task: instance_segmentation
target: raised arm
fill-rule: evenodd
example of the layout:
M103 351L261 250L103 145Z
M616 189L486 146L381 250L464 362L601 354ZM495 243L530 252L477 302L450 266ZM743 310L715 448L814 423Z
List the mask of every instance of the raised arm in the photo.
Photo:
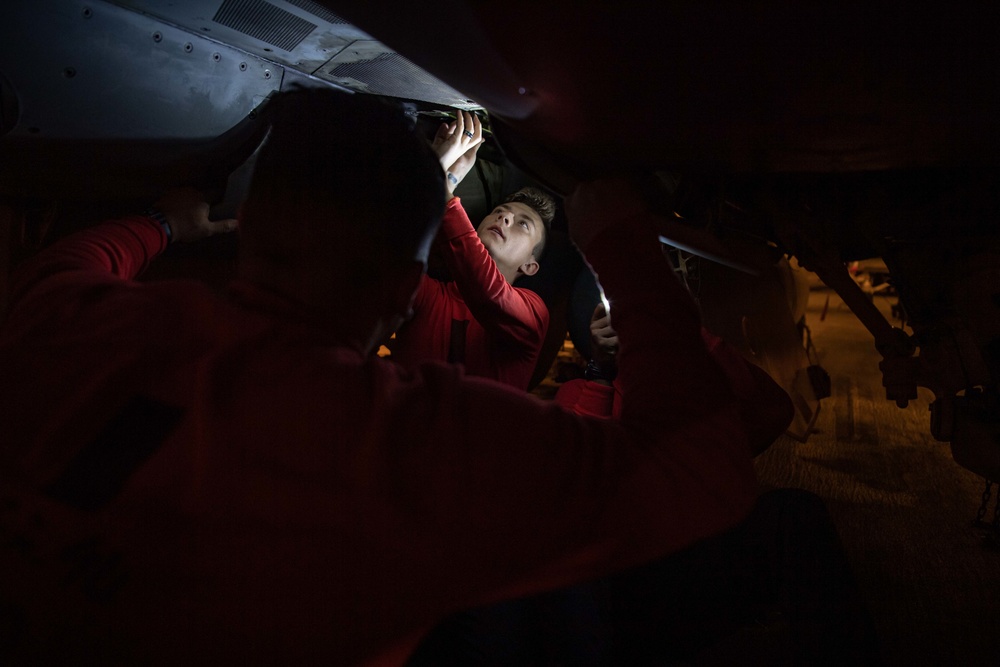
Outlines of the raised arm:
M662 412L674 427L684 421L696 421L733 400L723 373L711 358L701 339L701 325L696 306L661 254L655 232L656 217L644 210L637 195L625 182L603 181L581 188L567 203L572 236L596 272L609 301L614 304L614 323L620 339L620 349L617 355L618 379L624 399L622 419L627 420L631 411L638 410L647 418L657 410L648 410L651 405L667 406ZM651 359L657 363L657 372L650 373Z
M169 190L148 213L105 222L62 239L29 260L15 272L10 301L10 312L16 310L23 301L43 296L52 290L79 289L107 282L132 280L148 266L149 262L163 251L169 243L194 241L218 233L234 230L237 226L236 219L211 222L208 218L208 205L198 191L190 188Z
M454 189L465 177L475 164L476 155L484 140L481 121L476 115L469 112L457 111L456 120L450 123L441 123L432 142L432 146L445 173L445 186L447 199L454 197Z
M702 337L712 356L723 369L738 402L741 416L752 452L756 456L765 450L786 431L794 416L794 409L791 399L784 389L773 380L767 372L750 362L734 347L719 337L703 329Z
M764 371L747 360L731 345L702 327L701 334L706 348L725 374L738 405L741 418L752 452L755 456L769 447L787 428L793 417L793 406L787 393ZM554 400L564 408L577 414L607 418L619 418L621 409L621 394L611 383L618 371L614 360L618 350L618 334L611 326L610 317L602 303L595 310L591 323L591 338L594 355L588 366L586 379L572 380L561 385Z
M514 289L500 270L477 234L475 228L454 192L455 187L463 180L475 164L477 153L483 142L482 123L475 114L459 111L454 122L440 125L432 143L446 177L447 202L439 237L444 260L466 303L478 322L493 335L513 343L535 349L540 342L548 323L548 313L541 298L530 292Z

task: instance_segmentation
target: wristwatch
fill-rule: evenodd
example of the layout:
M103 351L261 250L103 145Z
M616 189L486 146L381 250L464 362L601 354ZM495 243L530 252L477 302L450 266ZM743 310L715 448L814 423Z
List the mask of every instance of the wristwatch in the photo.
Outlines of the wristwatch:
M150 207L143 212L143 215L156 221L162 228L167 238L168 244L172 243L173 239L172 229L165 215L160 211L154 207Z

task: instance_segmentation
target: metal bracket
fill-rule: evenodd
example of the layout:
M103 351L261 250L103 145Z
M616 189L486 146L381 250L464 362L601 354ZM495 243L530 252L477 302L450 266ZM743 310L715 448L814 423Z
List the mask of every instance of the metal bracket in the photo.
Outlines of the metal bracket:
M883 357L879 367L883 374L883 385L886 390L886 399L894 401L900 408L905 408L909 401L917 398L917 387L920 383L921 367L919 359L913 356L916 347L911 337L888 321L853 279L844 264L814 255L803 261L803 257L799 257L800 262L818 275L825 284L837 293L875 339L875 347Z

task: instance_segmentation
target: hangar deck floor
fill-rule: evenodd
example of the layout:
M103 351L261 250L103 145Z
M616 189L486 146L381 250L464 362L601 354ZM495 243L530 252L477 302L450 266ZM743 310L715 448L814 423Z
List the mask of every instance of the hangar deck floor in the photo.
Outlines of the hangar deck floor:
M805 444L783 436L755 460L762 488L802 488L820 495L828 505L878 629L886 667L957 666L972 667L996 665L1000 659L1000 549L984 547L983 532L972 527L986 482L953 461L948 443L935 441L929 430L931 392L921 387L918 399L902 410L885 398L873 338L835 293L821 286L811 291L806 316L819 361L831 376L833 395L823 400L812 433ZM570 343L566 343L548 377L533 393L549 399L559 386L554 377L561 364L579 363ZM875 295L875 303L891 322L894 297ZM995 485L986 518L991 519L999 489ZM756 664L745 655L739 664Z
M784 436L756 460L760 479L765 487L796 487L816 492L827 502L876 623L887 666L952 665L996 665L1000 659L1000 550L983 548L983 533L971 527L985 486L984 480L954 463L948 443L936 442L929 432L929 391L921 389L919 398L903 410L885 399L872 338L834 292L823 289L811 291L807 319L820 361L831 376L833 396L824 399L813 433L804 445ZM895 298L875 297L887 318ZM826 298L830 297L825 319L820 320ZM994 515L991 500L987 520Z

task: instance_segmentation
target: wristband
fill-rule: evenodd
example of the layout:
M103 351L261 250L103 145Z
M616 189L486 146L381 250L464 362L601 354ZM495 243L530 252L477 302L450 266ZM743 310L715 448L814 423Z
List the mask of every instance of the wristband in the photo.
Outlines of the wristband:
M617 368L612 368L611 370L603 369L595 360L591 359L588 362L584 375L585 379L591 381L601 380L609 382L613 382L617 375Z
M154 220L161 226L167 238L168 244L172 243L173 240L172 229L165 215L155 208L151 207L142 213L144 216Z

